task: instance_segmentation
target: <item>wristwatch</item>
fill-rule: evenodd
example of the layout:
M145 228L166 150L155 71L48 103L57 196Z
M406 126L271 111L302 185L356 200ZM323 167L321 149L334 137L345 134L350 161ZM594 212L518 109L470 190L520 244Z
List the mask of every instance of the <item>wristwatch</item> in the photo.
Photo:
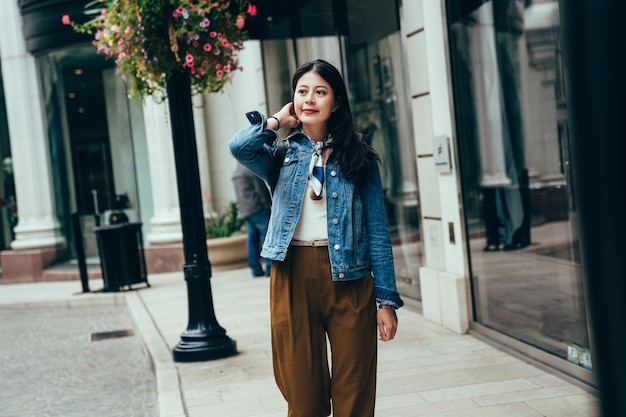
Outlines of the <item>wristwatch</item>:
M397 308L396 306L387 304L379 304L379 309L391 309L396 310Z

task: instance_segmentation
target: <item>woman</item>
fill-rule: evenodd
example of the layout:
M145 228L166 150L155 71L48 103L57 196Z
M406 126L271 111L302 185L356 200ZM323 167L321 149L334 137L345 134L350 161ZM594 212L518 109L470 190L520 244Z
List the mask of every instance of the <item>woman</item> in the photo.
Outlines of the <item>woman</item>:
M403 305L396 288L390 237L384 207L377 155L355 130L344 82L338 70L326 61L316 60L300 66L292 79L293 100L268 119L257 111L246 114L251 125L239 131L229 142L230 150L236 158L269 184L273 190L272 213L261 256L273 260L270 289L272 349L275 380L288 404L290 417L319 417L329 415L332 409L334 417L374 416L377 349L376 323L381 341L393 340L397 329L396 309ZM277 131L281 126L290 128L286 152L276 174ZM332 370L328 368L327 337L330 343Z

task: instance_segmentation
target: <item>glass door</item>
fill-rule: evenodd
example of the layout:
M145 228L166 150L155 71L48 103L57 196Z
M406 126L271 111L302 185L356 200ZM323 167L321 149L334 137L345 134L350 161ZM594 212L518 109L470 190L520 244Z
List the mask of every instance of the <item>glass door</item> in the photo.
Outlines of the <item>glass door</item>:
M117 216L132 221L139 221L138 195L130 107L124 82L115 73L114 64L96 53L93 47L88 44L54 51L39 57L49 135L57 211L70 248L70 257L74 257L71 224L71 214L75 212L80 215L86 257L97 257L97 248L93 227L110 223L114 211L123 210L125 216Z

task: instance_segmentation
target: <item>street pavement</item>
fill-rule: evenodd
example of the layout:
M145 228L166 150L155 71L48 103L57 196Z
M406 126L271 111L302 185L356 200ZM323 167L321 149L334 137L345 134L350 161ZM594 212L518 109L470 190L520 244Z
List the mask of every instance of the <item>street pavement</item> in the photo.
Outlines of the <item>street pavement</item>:
M181 272L148 276L150 288L138 283L130 292L80 294L80 281L74 281L0 285L0 320L12 322L1 326L0 354L3 374L0 383L0 416L20 417L27 416L123 416L197 417L216 416L241 417L285 417L287 407L273 381L269 324L269 279L252 277L246 267L228 270L214 270L211 286L216 319L237 344L237 355L205 362L175 363L171 353L188 323L187 288ZM485 343L472 335L459 335L424 319L416 306L410 305L398 310L399 331L395 341L379 344L379 368L376 416L404 417L600 417L598 398L576 383L561 378ZM50 354L28 354L34 340L26 339L20 367L12 368L11 382L5 382L5 361L20 362L15 356L20 349L19 333L26 333L24 320L36 323L40 320L49 320L47 326L39 326L27 331L44 334L42 327L55 329L45 339L58 342ZM17 402L11 410L43 393L54 400L68 394L59 382L64 380L85 381L70 402L56 401L54 410L48 401L34 403L24 414L6 414L6 404ZM88 334L132 328L136 335L85 343ZM99 412L89 403L111 396L116 400L106 403L112 412ZM41 382L32 387L20 381L20 374L38 373ZM81 324L60 318L71 311L78 312ZM116 383L125 386L118 395L102 389ZM5 385L19 384L26 393L16 388L5 392ZM101 280L90 280L90 288L97 289ZM62 377L62 369L71 367L73 374ZM153 369L152 376L143 376L140 369ZM84 407L82 414L74 414L77 404ZM122 407L126 414L114 414L115 407ZM93 322L95 327L85 327L84 322ZM71 359L61 359L66 350Z
M139 338L135 333L133 324L126 305L121 304L105 305L85 305L72 308L49 306L22 308L0 308L0 405L0 417L39 417L52 416L75 417L96 416L119 417L159 417L155 379ZM117 335L120 337L98 338L108 335Z

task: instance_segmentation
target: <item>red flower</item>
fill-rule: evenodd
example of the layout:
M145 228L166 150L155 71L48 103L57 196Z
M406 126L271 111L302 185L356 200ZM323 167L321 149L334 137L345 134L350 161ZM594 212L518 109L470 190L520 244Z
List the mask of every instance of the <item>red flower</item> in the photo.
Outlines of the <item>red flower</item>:
M66 14L62 16L62 23L65 25L70 25L71 22L70 21L69 15Z
M249 4L247 10L247 14L253 17L256 16L257 12L257 8L255 5L251 4Z
M237 16L236 21L236 27L240 30L242 30L244 28L245 24L245 20L244 16L240 14L240 15Z

